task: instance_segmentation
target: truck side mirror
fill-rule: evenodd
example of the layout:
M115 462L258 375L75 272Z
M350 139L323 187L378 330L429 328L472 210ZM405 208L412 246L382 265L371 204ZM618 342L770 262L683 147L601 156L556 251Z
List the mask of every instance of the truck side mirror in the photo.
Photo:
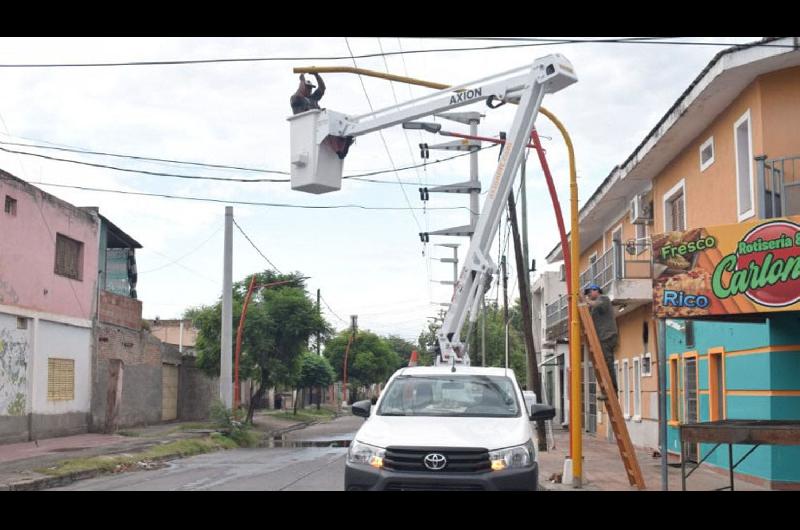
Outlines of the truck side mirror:
M554 407L548 405L540 404L533 404L530 408L530 413L529 417L531 421L540 421L552 420L555 416L556 411Z
M356 402L352 405L351 410L354 415L366 418L370 417L370 412L372 404L370 400L365 400Z

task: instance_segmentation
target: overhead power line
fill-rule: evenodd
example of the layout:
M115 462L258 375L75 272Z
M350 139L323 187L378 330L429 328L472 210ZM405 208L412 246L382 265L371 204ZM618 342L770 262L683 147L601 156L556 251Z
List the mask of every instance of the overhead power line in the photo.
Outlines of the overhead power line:
M383 133L380 129L378 132L394 172L394 173L410 212L420 232L422 232L422 227L418 220L404 187L400 180L389 148ZM362 77L359 73L358 77L369 106L370 110L374 112L374 109ZM356 61L348 40L345 36L345 42L349 53L350 53L354 67L358 68Z
M209 241L218 233L222 230L222 227L220 226L206 239L193 249L180 257L173 260L165 264L159 266L155 268L143 271L139 271L138 274L143 274L155 272L176 264L177 264L184 259L198 250L202 247Z
M282 273L266 256L255 244L251 239L244 231L234 217L233 222L234 224L241 233L250 244L267 262L274 270L280 274Z
M334 209L353 208L367 210L383 210L392 211L407 210L407 207L391 207L369 206L355 204L333 205L304 205L281 203L274 203L218 199L143 192L98 188L84 186L68 185L37 181L31 181L31 183L39 185L98 192L113 193L128 195L147 196L171 199L176 199L229 204L235 204L253 206L263 206L289 208L316 209ZM464 209L471 211L468 207L458 206L460 207L437 207L428 209L441 210L451 210Z
M433 53L453 53L474 51L508 49L570 44L648 44L671 45L712 46L735 46L730 43L712 42L658 41L653 40L607 39L553 39L543 38L536 42L521 44L498 45L408 50L392 52L364 54L355 56L319 56L315 57L305 56L230 58L193 59L150 61L131 61L109 62L79 63L32 63L0 64L0 68L79 68L102 67L157 66L226 63L271 62L292 61L330 61L380 57L385 56ZM795 46L766 43L746 43L750 46L785 48L792 48ZM533 40L533 38L517 38L516 40Z
M4 151L12 154L36 157L58 162L62 162L122 172L164 177L197 180L206 180L241 183L285 183L290 182L290 178L278 179L241 178L216 177L201 175L183 174L142 170L127 168L106 164L102 164L50 156L26 151L21 151L0 147L0 151ZM365 182L385 184L397 184L397 181L386 181L364 178L366 177L409 170L423 166L427 164L420 164L396 168L370 171L342 177L344 179L351 179ZM83 151L79 149L72 149L58 148L59 150L89 154L94 154L134 159L202 165L218 168L225 167L220 165L196 163L129 155ZM468 152L453 156L428 162L427 165L439 164L469 154ZM248 168L244 170L288 175L290 173L276 170ZM31 148L57 149L49 146L32 145L28 144ZM0 145L21 145L13 143L0 141ZM421 183L402 181L403 183L416 185ZM488 146L483 149L491 148L495 146ZM229 168L242 170L243 168Z
M341 317L334 311L333 310L325 299L320 294L320 298L330 313L338 319L346 324L350 325L350 322L346 320Z

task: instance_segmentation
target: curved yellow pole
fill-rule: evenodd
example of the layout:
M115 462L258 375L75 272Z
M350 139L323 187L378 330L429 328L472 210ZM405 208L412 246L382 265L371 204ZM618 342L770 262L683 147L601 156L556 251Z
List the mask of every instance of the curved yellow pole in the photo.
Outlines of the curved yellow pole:
M578 312L580 239L579 228L578 191L574 151L571 139L565 127L552 112L541 106L539 111L547 117L561 132L568 151L570 174L570 203L571 223L570 256L571 266L570 278L571 290L569 294L570 314L569 342L570 346L570 407L571 455L573 470L573 486L580 487L582 483L582 446L580 405L582 398L582 391L580 379L581 367L581 348L580 325ZM353 73L442 90L453 86L423 80L354 67L337 66L333 67L311 67L294 67L293 73Z

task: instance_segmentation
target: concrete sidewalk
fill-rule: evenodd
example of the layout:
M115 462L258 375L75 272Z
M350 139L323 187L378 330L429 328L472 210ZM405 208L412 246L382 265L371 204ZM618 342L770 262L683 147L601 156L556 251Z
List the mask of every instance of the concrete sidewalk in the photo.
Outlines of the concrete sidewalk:
M551 475L562 475L564 461L569 451L569 432L554 426L553 435L556 448L543 452L539 452L540 478L540 485L542 489L554 491L639 491L629 484L616 442L609 442L599 435L597 437L584 433L583 438L583 487L579 490L570 485L550 482ZM724 473L713 471L711 466L704 463L687 479L687 491L708 491L730 485L726 469ZM637 450L637 456L648 491L661 491L661 458L652 456L651 452ZM670 491L681 491L681 467L668 466L668 486ZM769 491L767 488L747 482L735 476L735 491Z
M52 467L66 460L117 455L135 455L156 446L179 440L208 437L214 430L211 422L173 422L120 430L126 435L84 434L28 442L0 445L0 491L41 489L96 475L97 472L57 478L34 470ZM297 421L257 412L254 418L254 428L264 439L280 435L291 430L299 429L319 421Z

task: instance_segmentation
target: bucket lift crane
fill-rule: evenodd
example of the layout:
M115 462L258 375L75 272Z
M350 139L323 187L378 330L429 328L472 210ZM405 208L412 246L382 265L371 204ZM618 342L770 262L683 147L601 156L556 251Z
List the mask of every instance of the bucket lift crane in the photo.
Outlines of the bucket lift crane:
M554 93L576 82L577 78L571 63L560 54L553 54L538 59L532 64L450 88L363 115L352 116L329 110L313 110L290 117L291 137L291 180L293 189L313 193L324 193L340 189L344 156L333 147L346 141L347 145L356 137L427 116L482 101L492 108L511 102L518 106L480 216L451 302L438 335L437 364L461 363L469 366L469 356L461 337L461 331L467 317L474 323L487 280L498 268L489 255L493 235L496 231L525 148L545 94Z

